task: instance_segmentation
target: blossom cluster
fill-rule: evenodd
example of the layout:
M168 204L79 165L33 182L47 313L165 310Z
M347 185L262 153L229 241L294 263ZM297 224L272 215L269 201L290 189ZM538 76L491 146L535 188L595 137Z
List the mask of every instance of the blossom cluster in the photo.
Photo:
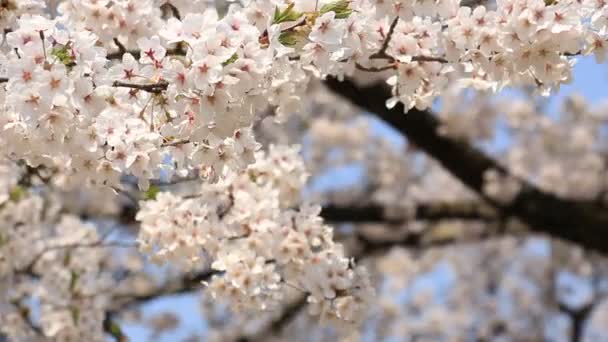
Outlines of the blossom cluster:
M245 171L229 175L215 184L202 187L200 194L181 196L166 192L160 192L155 200L144 202L136 218L142 222L138 240L143 253L153 253L154 260L192 267L207 260L217 273L208 283L207 291L215 298L230 301L234 309L265 310L275 308L286 288L293 288L306 294L314 312L326 318L354 322L364 312L365 302L374 294L364 269L355 266L352 260L345 256L342 246L333 241L332 228L322 223L319 206L303 205L296 209L291 207L307 176L297 149L271 146L268 154L258 153L256 162Z
M0 220L2 224L0 232L0 313L1 332L13 340L34 340L45 337L63 341L72 340L104 341L102 323L110 300L105 294L115 285L111 272L102 272L102 266L107 260L109 253L93 224L84 222L77 217L60 213L60 208L39 196L23 194L24 198L11 200L3 204L0 210ZM37 335L31 328L30 306L33 299L39 303L36 324L43 336Z
M219 11L209 1L121 0L65 0L44 12L44 1L2 1L0 20L7 32L0 48L0 207L12 232L0 231L0 277L11 277L32 259L27 246L38 238L50 241L52 249L35 265L50 264L40 270L41 326L47 336L69 336L89 340L99 338L81 334L98 331L105 300L87 296L102 291L94 285L81 292L80 283L96 278L95 284L107 285L97 268L106 255L101 248L75 257L53 244L47 230L71 243L97 243L92 227L73 216L60 216L52 225L27 213L49 211L33 198L16 203L10 199L18 195L16 162L53 171L52 185L64 191L88 186L125 191L124 180L133 175L142 191L161 179L185 177L195 173L206 178L199 193L182 195L162 191L155 199L143 202L137 217L142 226L138 236L141 250L159 261L193 268L208 260L216 273L207 288L217 298L230 298L235 308L266 310L276 306L287 287L305 293L316 314L349 322L357 321L372 292L367 275L348 258L340 245L334 242L332 229L321 221L319 206L301 205L299 195L307 176L297 150L277 146L262 154L254 132L259 119L268 112L279 124L304 107L309 87L327 77L361 76L386 80L395 95L386 105L426 108L453 86L497 91L506 86L535 86L544 94L569 81L575 55L594 54L599 62L603 62L608 28L608 5L603 1L498 0L496 9L461 7L458 0L408 2L401 0L241 0ZM565 183L561 172L552 162L540 166L521 157L521 146L528 145L528 132L520 131L519 148L507 156L518 176L536 176L542 187L555 187L562 194L601 188L606 166L599 160L595 143L597 118L566 117L559 125L543 119L532 110L515 106L507 115L514 129L522 119L545 133L546 142L533 146L538 151L555 146L565 138L575 143L559 157L586 156ZM396 180L419 178L404 171L409 158L387 148L387 143L375 141L383 152L372 153L380 179L373 197L382 203L395 203L405 196L394 189ZM343 126L330 120L318 120L312 127L313 138L364 148L367 128L359 124L352 133L334 133ZM448 120L441 133L478 137L488 132L485 124L474 130L457 119ZM515 181L505 190L502 179L489 172L486 189L490 197L519 191ZM451 192L430 176L439 191L460 197L462 186L448 179ZM429 198L425 187L401 187L414 199ZM94 317L95 328L75 322ZM352 152L348 157L364 159L370 154ZM21 320L18 310L6 317ZM49 229L26 230L30 225ZM18 234L40 234L25 239ZM2 288L0 292L22 291Z
M604 51L607 7L601 2L561 1L550 5L540 0L499 2L497 9L459 7L457 0L410 4L399 1L297 1L290 4L279 1L248 1L231 5L223 17L202 2L179 6L188 13L182 18L167 18L154 1L65 1L58 6L59 15L53 19L24 13L7 35L3 61L7 82L3 95L4 111L0 141L20 141L7 147L8 153L33 165L46 164L70 174L57 181L65 187L89 184L119 188L121 174L136 175L143 190L163 172L184 174L196 168L213 179L221 176L225 168L239 171L251 163L258 145L250 131L258 113L273 109L278 120L300 109L306 86L312 78L381 71L393 88L394 97L388 100L389 107L401 101L406 110L414 106L425 109L455 81L465 87L497 90L506 86L535 85L546 92L569 80L573 55L595 53L601 62Z
M569 82L574 61L570 57L581 54L594 54L599 62L603 62L606 51L606 20L607 8L603 1L562 1L550 3L538 0L527 1L498 1L496 10L488 10L483 5L473 9L445 1L435 8L431 5L410 8L397 1L393 9L399 9L400 20L394 28L393 38L390 42L386 51L397 63L395 67L398 71L387 81L394 86L395 98L388 102L389 106L402 101L406 110L414 106L422 109L430 106L434 98L447 90L446 85L456 83L463 87L497 91L506 86L537 86L540 94L547 94L561 84Z

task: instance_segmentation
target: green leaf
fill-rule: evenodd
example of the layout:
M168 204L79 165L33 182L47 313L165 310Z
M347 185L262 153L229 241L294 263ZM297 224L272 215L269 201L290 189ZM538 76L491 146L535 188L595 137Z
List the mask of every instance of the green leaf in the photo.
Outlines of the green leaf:
M278 40L280 43L286 46L293 46L297 44L298 42L297 37L298 39L298 37L297 33L293 32L286 31L280 33Z
M9 199L14 202L18 202L19 201L24 197L25 193L25 189L22 187L18 185L16 185L10 190L9 195Z
M73 307L70 308L70 310L74 324L77 325L78 325L79 318L80 314L80 311L78 307L73 306Z
M67 250L64 257L63 261L63 265L66 266L68 266L71 261L71 251L69 250Z
M339 0L332 2L325 5L320 9L320 14L324 14L330 12L335 12L335 18L340 19L344 19L349 17L352 13L352 9L349 8L350 0Z
M110 324L109 329L108 329L111 335L115 337L124 336L120 327L116 322L112 321Z
M296 11L293 8L295 4L291 3L285 10L281 12L277 6L275 9L273 20L273 24L279 24L284 22L295 21L301 17L302 15L303 14Z
M223 65L224 67L233 63L238 60L238 54L236 53L234 53L230 58L222 63L222 67Z
M74 60L70 52L70 48L69 43L65 45L58 45L52 48L51 55L55 57L63 64L67 66L73 66L75 65Z
M71 270L71 275L69 289L71 293L75 288L77 283L80 276L81 275L77 272L73 270Z
M144 200L154 200L160 191L160 188L156 185L150 185L150 186L147 191L143 193Z

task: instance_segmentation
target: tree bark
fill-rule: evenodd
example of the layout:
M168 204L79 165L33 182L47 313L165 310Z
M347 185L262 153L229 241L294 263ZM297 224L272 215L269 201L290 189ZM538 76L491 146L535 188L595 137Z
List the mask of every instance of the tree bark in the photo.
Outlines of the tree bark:
M324 82L329 89L363 109L377 116L405 136L408 140L437 161L455 177L490 203L504 215L517 217L530 226L532 230L575 243L585 248L608 255L608 209L595 202L561 198L553 194L542 191L524 180L521 190L510 203L502 204L489 198L483 191L484 173L491 169L507 175L508 171L493 159L464 141L439 134L440 121L431 112L413 109L404 114L404 106L400 103L392 109L386 109L385 102L391 95L389 89L382 84L361 87L348 79L341 82L334 78L329 78Z

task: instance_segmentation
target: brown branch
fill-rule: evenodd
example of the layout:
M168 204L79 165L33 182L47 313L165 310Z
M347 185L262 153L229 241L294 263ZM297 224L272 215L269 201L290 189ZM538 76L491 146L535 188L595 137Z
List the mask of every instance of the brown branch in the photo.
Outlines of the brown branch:
M504 175L508 175L508 171L493 159L466 142L439 133L440 122L431 112L413 109L404 114L404 106L400 103L392 109L386 109L386 100L391 97L390 89L382 84L360 87L350 80L341 82L334 78L328 78L325 83L328 88L363 109L374 114L405 136L408 140L437 161L455 177L490 203L504 216L515 216L528 225L532 230L575 243L581 246L608 255L608 211L593 201L585 201L562 198L537 188L526 182L522 182L522 188L510 203L503 204L489 197L483 191L485 173L490 170L494 170Z
M377 84L365 87L359 87L352 80L339 81L333 78L328 78L325 83L329 89L360 107L375 115L406 137L412 143L436 159L466 185L481 194L484 182L484 171L492 169L502 172L507 172L504 168L493 160L487 157L480 151L473 148L467 144L439 134L440 123L436 117L428 112L414 109L404 114L403 104L399 103L392 109L386 108L386 100L391 97L390 90L383 85Z
M119 81L115 81L112 85L114 87L119 87L135 89L144 91L152 93L158 94L166 90L168 86L167 82L163 81L156 83L146 84L142 84L128 83Z
M393 70L397 68L397 64L393 63L390 64L382 67L366 67L356 62L355 66L357 70L368 72L381 72L389 70Z
M285 328L288 325L306 308L307 302L307 295L300 295L297 299L287 304L276 318L272 320L256 334L251 336L243 336L236 339L239 342L244 342L267 341L271 336L280 334Z
M360 257L354 257L357 260L379 254L383 254L394 247L399 247L414 251L421 251L433 248L438 248L452 246L461 246L475 244L482 242L507 236L519 236L525 231L516 229L505 229L500 223L492 227L486 227L481 232L474 234L462 234L458 231L448 235L442 234L435 235L436 231L434 227L430 227L420 232L409 233L400 238L383 239L373 238L361 233L356 233L356 239L361 250Z
M173 147L182 145L190 143L190 140L174 140L176 141L171 141L165 142L160 146L162 147Z
M362 246L354 256L358 260L371 256L379 252L384 252L392 247L399 246L409 248L420 248L444 246L461 240L459 236L451 239L428 239L427 232L433 233L431 229L425 232L409 234L405 238L382 241L368 239L362 234L357 234L358 241ZM236 341L245 342L266 341L274 335L279 335L307 306L306 295L302 295L296 300L287 304L279 315L256 334L237 338ZM457 215L461 218L490 218L492 210L478 203L465 203L456 205L445 204L441 205L425 205L418 207L417 216L432 219L441 219L443 215L452 214ZM378 206L373 209L366 207L366 214L356 214L362 210L356 207L334 207L323 207L322 216L327 220L338 219L338 220L362 222L369 220L385 221L384 209ZM476 237L476 241L484 240L489 238L496 237L509 233L505 230L491 231L486 229L483 234ZM469 239L464 242L471 242Z
M391 59L393 58L385 53L387 49L395 29L397 25L399 20L399 16L396 16L392 23L391 24L388 32L385 38L380 50L376 53L371 55L369 58L372 59Z
M320 215L325 221L332 223L346 223L363 224L361 223L392 224L396 225L417 220L421 221L460 220L474 220L486 222L493 222L501 219L497 212L490 206L478 201L464 201L460 202L421 203L416 206L412 213L394 214L390 214L391 208L376 204L354 205L335 205L329 204L323 206ZM135 223L135 217L136 211L127 205L124 208L119 218L122 223L127 224ZM152 182L158 186L170 186L195 181L200 179L196 174L195 176L187 177L168 182ZM186 197L198 197L198 195L194 195Z
M126 53L130 53L135 59L139 59L140 55L140 51L138 50L129 50L121 51L119 48L119 51L117 51L107 54L106 58L109 60L121 59L124 54Z
M24 322L28 327L37 337L42 338L45 336L41 328L32 321L31 312L30 308L22 303L19 299L11 302L18 311L19 314L24 321Z
M114 38L113 40L114 44L119 48L118 53L120 53L122 57L122 55L127 52L127 50L123 44L117 39L119 38Z
M430 56L418 55L420 56L412 56L411 62L433 62L444 63L448 63L450 62L446 59L442 57L438 57Z
M367 67L362 65L358 63L355 64L356 69L361 71L370 72L381 72L389 70L393 70L398 68L399 62L394 60L393 58L385 54L388 59L392 61L388 65L380 67ZM419 55L419 56L411 56L411 62L431 62L446 63L450 63L445 58L439 57ZM372 59L373 54L369 59Z
M211 270L206 270L192 275L187 274L180 278L168 281L163 285L144 293L130 294L122 294L115 297L115 305L106 317L112 316L129 307L145 303L163 296L192 292L202 288L201 282L209 279L214 275L219 275L223 272ZM416 219L440 220L446 218L490 220L497 219L492 209L480 203L474 202L423 204L416 209ZM381 206L351 207L327 206L323 210L321 215L328 221L344 221L360 223L373 221L383 223L394 221L404 223L404 218L392 219L387 216ZM428 240L426 234L410 234L402 239L387 241L374 241L366 239L363 235L357 236L363 247L357 255L358 259L365 257L394 246L415 247L444 245L457 240ZM306 294L300 296L295 300L285 305L280 314L258 333L253 335L239 337L237 341L264 341L272 334L280 333L291 322L307 307ZM494 236L492 232L486 236Z
M397 224L402 224L406 222L415 220L432 221L455 219L490 221L498 220L496 213L491 207L479 202L465 202L445 203L422 203L416 206L412 214L392 215L387 214L387 208L383 206L374 204L359 206L347 206L327 205L322 208L321 215L326 221L331 222L370 223Z
M181 20L181 15L179 11L176 6L172 4L168 1L161 5L161 10L165 11L170 12L172 16L179 20Z
M223 273L220 271L209 269L193 273L188 273L178 278L167 281L161 286L155 288L145 292L137 293L128 293L117 295L114 298L115 305L112 310L111 314L117 313L122 310L129 307L139 305L164 296L188 293L203 288L202 282L210 280L213 275L219 275Z

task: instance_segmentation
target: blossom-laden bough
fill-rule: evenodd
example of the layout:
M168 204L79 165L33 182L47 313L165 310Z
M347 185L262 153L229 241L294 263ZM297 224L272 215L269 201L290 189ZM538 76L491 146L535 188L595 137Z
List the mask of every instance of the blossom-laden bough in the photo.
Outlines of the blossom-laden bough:
M208 263L213 272L203 279L211 296L230 300L234 309L270 310L280 303L287 288L306 296L315 314L350 325L360 320L373 293L369 277L334 240L332 228L323 223L321 207L299 203L307 173L296 147L274 146L262 153L254 132L267 112L281 125L297 112L305 112L308 93L318 79L335 88L335 81L358 76L386 81L392 95L381 104L404 111L428 109L436 98L457 87L495 92L506 87L532 86L543 96L569 82L576 56L594 54L599 63L604 59L608 25L608 6L602 1L499 1L496 9L461 7L458 1L271 0L239 1L219 9L206 1L103 0L27 1L2 1L0 20L5 30L0 59L1 98L0 135L2 170L0 201L8 228L28 227L32 230L0 231L1 279L32 278L40 281L36 288L0 288L10 299L6 318L15 328L5 333L20 339L32 332L39 337L103 339L103 329L120 336L105 314L112 310L109 299L89 295L110 290L104 281L88 286L90 280L114 276L103 272L106 249L114 245L82 219L65 214L56 193L95 188L101 196L125 195L137 211L139 250L154 260L196 270ZM486 174L489 183L503 183L501 177L508 178L509 188L481 188L480 176L472 187L501 208L505 190L517 196L520 184L501 169ZM40 325L20 328L30 319L21 299L37 291L42 305ZM202 184L192 193L158 192L161 187L181 179L199 179ZM29 242L41 240L34 254L22 250ZM97 204L101 212L117 213L112 204ZM540 222L525 216L532 225ZM29 206L33 215L23 213ZM140 190L145 196L133 197Z

